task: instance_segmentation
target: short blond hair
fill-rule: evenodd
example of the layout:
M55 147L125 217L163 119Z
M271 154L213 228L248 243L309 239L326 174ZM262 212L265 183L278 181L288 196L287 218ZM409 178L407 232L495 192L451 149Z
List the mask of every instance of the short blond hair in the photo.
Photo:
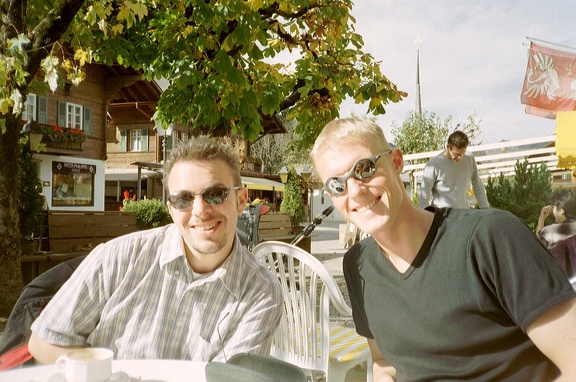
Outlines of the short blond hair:
M361 139L368 142L376 149L383 151L390 149L390 146L386 139L383 131L380 126L373 121L367 118L352 117L334 120L328 123L321 132L316 140L310 155L313 163L318 156L334 145L355 139Z

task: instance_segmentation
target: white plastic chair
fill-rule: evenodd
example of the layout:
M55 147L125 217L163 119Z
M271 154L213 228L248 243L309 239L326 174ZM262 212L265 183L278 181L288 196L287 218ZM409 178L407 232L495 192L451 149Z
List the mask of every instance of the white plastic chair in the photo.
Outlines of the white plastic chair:
M366 339L357 334L354 327L330 321L330 302L344 317L351 317L352 313L334 279L321 262L305 250L287 243L274 241L267 241L259 244L252 250L256 258L277 274L283 291L285 311L279 327L275 335L271 351L271 355L284 361L294 364L307 371L315 380L319 371L325 374L326 382L344 382L347 370L365 361L371 369L371 360L369 348ZM372 381L372 372L368 369L367 381Z

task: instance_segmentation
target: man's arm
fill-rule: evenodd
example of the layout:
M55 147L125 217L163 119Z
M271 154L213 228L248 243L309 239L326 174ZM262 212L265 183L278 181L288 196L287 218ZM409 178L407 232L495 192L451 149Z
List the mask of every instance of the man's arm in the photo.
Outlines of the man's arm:
M372 355L373 363L373 382L396 382L396 372L395 368L388 364L388 363L378 349L376 343L374 339L367 339L370 350Z
M475 159L472 155L471 158L473 162L471 180L475 196L478 201L479 208L489 208L489 202L488 202L484 186L482 181L479 175Z
M431 191L434 184L436 180L436 172L433 166L428 164L424 167L422 178L422 182L420 186L420 191L418 199L418 203L420 207L424 208L430 205Z
M538 348L561 370L561 377L555 382L567 381L576 381L576 297L570 300L557 304L542 315L527 327L527 334Z
M78 346L68 347L57 346L49 343L43 340L34 333L32 332L28 345L28 349L30 353L35 359L38 362L44 364L54 364L57 358L73 349L82 348Z
M283 302L281 293L278 283L278 287L267 293L267 297L259 300L250 302L250 307L243 314L239 322L234 326L234 330L230 333L218 333L219 336L224 336L221 340L222 351L212 360L216 361L225 362L232 356L239 353L254 353L262 355L269 355L273 337L280 324L283 308Z
M545 219L552 213L553 207L549 205L542 207L535 232L537 234L541 231L545 224Z

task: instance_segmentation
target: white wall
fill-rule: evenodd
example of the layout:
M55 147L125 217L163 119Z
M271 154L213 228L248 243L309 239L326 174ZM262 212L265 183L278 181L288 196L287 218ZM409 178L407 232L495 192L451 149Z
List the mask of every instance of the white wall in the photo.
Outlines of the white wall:
M105 193L105 162L101 160L96 160L65 156L58 156L39 154L34 154L34 158L39 162L39 171L40 179L43 184L43 193L45 196L50 210L87 211L104 211L105 207L104 199ZM94 178L94 206L58 206L56 207L52 206L52 194L53 190L52 183L52 162L66 162L91 165L95 166L96 170Z

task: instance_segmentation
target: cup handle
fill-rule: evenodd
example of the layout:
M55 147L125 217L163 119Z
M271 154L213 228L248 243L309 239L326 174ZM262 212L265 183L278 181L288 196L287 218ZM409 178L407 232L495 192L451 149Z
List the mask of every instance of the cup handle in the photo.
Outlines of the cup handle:
M57 359L55 362L56 367L61 371L62 371L65 369L66 361L66 354L64 354L57 358Z

